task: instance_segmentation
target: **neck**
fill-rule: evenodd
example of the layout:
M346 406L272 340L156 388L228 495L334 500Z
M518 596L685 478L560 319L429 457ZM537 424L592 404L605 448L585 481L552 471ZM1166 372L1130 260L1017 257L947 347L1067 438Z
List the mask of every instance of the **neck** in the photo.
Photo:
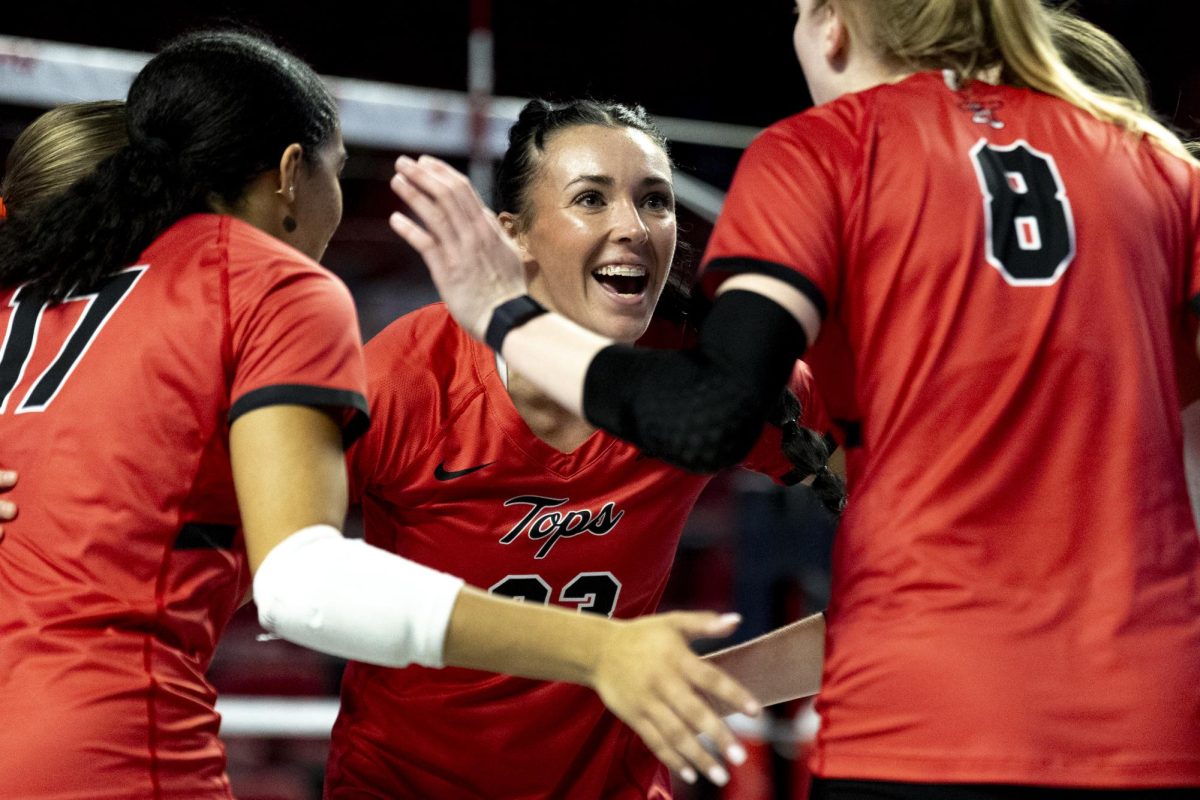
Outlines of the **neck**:
M915 74L914 70L882 59L870 51L859 48L850 51L841 61L837 70L836 96L864 91L884 84L895 83Z
M576 449L597 430L584 420L569 412L531 382L517 373L508 370L506 383L508 392L518 413L538 438L561 452L568 453ZM498 368L505 371L505 365L500 361Z

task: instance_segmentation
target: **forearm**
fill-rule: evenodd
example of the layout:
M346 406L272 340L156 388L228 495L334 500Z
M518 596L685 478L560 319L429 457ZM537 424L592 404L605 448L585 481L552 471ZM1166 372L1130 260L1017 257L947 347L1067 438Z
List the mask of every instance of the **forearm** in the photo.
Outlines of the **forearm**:
M510 331L504 341L503 354L513 370L530 375L560 403L604 430L639 445L646 453L695 472L712 472L739 462L757 440L769 408L805 345L806 333L790 311L764 295L751 291L736 291L721 295L707 318L696 348L688 351L649 350L614 344L555 315L541 315Z
M821 683L824 654L825 620L823 614L818 613L737 646L711 654L705 658L744 685L765 706L818 693Z
M451 615L444 646L444 662L448 665L479 669L543 680L554 680L590 685L593 672L613 629L620 624L601 616L547 606L522 603L494 596L473 588L463 587Z
M504 341L503 356L511 370L522 375L537 376L539 386L560 405L580 417L584 416L584 387L586 374L597 353L613 342L557 314L544 314L511 331Z

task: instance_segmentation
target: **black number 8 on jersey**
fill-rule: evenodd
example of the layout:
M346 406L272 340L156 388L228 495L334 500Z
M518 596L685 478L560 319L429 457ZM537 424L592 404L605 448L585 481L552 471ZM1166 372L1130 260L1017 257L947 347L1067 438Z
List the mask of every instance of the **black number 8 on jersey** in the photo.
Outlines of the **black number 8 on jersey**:
M984 211L987 235L986 250L987 262L998 269L1008 283L1015 286L1044 286L1056 283L1075 256L1075 229L1070 205L1053 157L1038 151L1022 140L1006 146L995 146L982 139L971 149L970 154L984 199Z

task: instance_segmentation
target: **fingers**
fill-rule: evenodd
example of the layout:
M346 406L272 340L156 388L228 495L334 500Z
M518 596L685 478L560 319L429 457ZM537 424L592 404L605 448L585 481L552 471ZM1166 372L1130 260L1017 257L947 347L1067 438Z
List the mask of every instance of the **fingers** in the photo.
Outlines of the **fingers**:
M453 205L462 218L475 221L486 218L488 209L467 177L436 157L424 155L415 164L414 177L423 178L422 188L439 198L443 202Z
M475 230L476 235L485 240L492 236L498 236L506 242L508 238L504 233L496 216L482 199L471 182L465 175L439 159L426 155L419 159L418 164L428 169L431 175L437 177L452 194L464 216Z
M695 686L714 701L726 704L730 708L752 716L761 712L761 706L753 695L719 669L699 659L691 658L683 661L682 666ZM703 612L677 612L663 615L664 619L687 639L724 637L730 635L741 621L740 614L719 615Z
M629 723L660 761L689 784L696 783L699 769L710 781L719 786L725 785L729 779L729 772L701 745L699 741L667 706L661 705L647 710L644 717Z
M647 675L643 697L635 717L649 722L657 736L644 736L656 755L686 779L685 767L693 768L719 786L730 780L728 771L717 756L704 746L706 738L731 764L740 765L746 761L746 751L713 708L714 703L757 714L758 704L746 690L718 669L699 659L687 646L681 634L686 630L699 635L727 632L737 619L719 619L713 614L679 613L633 623L654 646L648 650L636 649L639 663L657 665Z
M17 483L17 473L14 471L4 470L0 470L0 493L5 492L12 488ZM16 504L10 501L4 500L0 500L0 521L12 520L16 517L17 509ZM3 539L4 529L0 525L0 539Z
M753 695L739 683L711 664L698 658L690 658L681 661L680 668L689 683L699 692L728 707L754 717L761 712L761 705Z
M393 231L417 251L427 263L438 257L439 253L436 240L431 236L417 223L400 212L394 212L389 218L389 224Z
M411 219L415 216L430 237L443 247L452 247L458 244L457 228L449 217L444 203L427 189L427 180L414 170L406 169L393 176L390 185L392 189L407 205L411 212L407 216Z
M741 616L735 613L718 615L710 612L674 612L662 616L688 640L703 638L721 638L731 635L741 622Z
M701 743L703 739L697 737L696 733L706 736L718 753L735 766L741 766L747 759L746 751L732 732L708 704L691 692L676 692L668 699L671 709L680 720L684 721L691 733L688 739L688 749L684 753L691 763L702 769L712 782L722 785L728 779L728 775L721 765ZM703 753L704 763L696 760L698 753Z
M391 215L389 222L394 231L422 256L441 295L452 315L476 338L483 338L495 305L525 292L525 269L518 252L465 176L434 157L422 156L418 161L403 155L396 162L396 173L391 182L392 189L408 206L407 210Z
M669 703L657 703L648 708L648 716L669 749L688 766L693 767L715 784L722 787L729 779L729 773L717 758L704 747L696 735L698 728L694 720L685 715L681 715ZM718 725L723 726L718 720Z
M487 209L466 177L443 162L430 156L422 156L417 161L402 155L396 162L396 176L415 192L412 196L425 210L414 208L424 221L438 233L448 219L452 218L460 224L477 222L479 217L486 217ZM402 195L408 202L409 196Z
M674 686L667 696L667 701L675 713L689 725L692 730L708 737L718 752L734 765L740 765L746 761L746 752L730 729L712 707L714 699L708 699L689 688ZM689 670L686 665L682 670L693 685L699 683L687 674ZM724 701L717 699L715 704L723 705ZM745 707L739 704L739 710Z
M630 726L639 737L645 742L657 759L691 785L697 781L697 772L676 749L670 745L654 723L647 717L627 721Z

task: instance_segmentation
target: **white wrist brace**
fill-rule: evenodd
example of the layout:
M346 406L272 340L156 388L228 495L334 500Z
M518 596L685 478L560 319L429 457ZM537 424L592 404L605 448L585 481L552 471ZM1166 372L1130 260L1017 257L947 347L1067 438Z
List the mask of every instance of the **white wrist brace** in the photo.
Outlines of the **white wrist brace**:
M329 524L301 528L271 550L254 576L253 586L260 622L266 630L293 643L341 657L393 667L415 663L431 667L442 667L445 632L463 581L356 540L347 539Z

